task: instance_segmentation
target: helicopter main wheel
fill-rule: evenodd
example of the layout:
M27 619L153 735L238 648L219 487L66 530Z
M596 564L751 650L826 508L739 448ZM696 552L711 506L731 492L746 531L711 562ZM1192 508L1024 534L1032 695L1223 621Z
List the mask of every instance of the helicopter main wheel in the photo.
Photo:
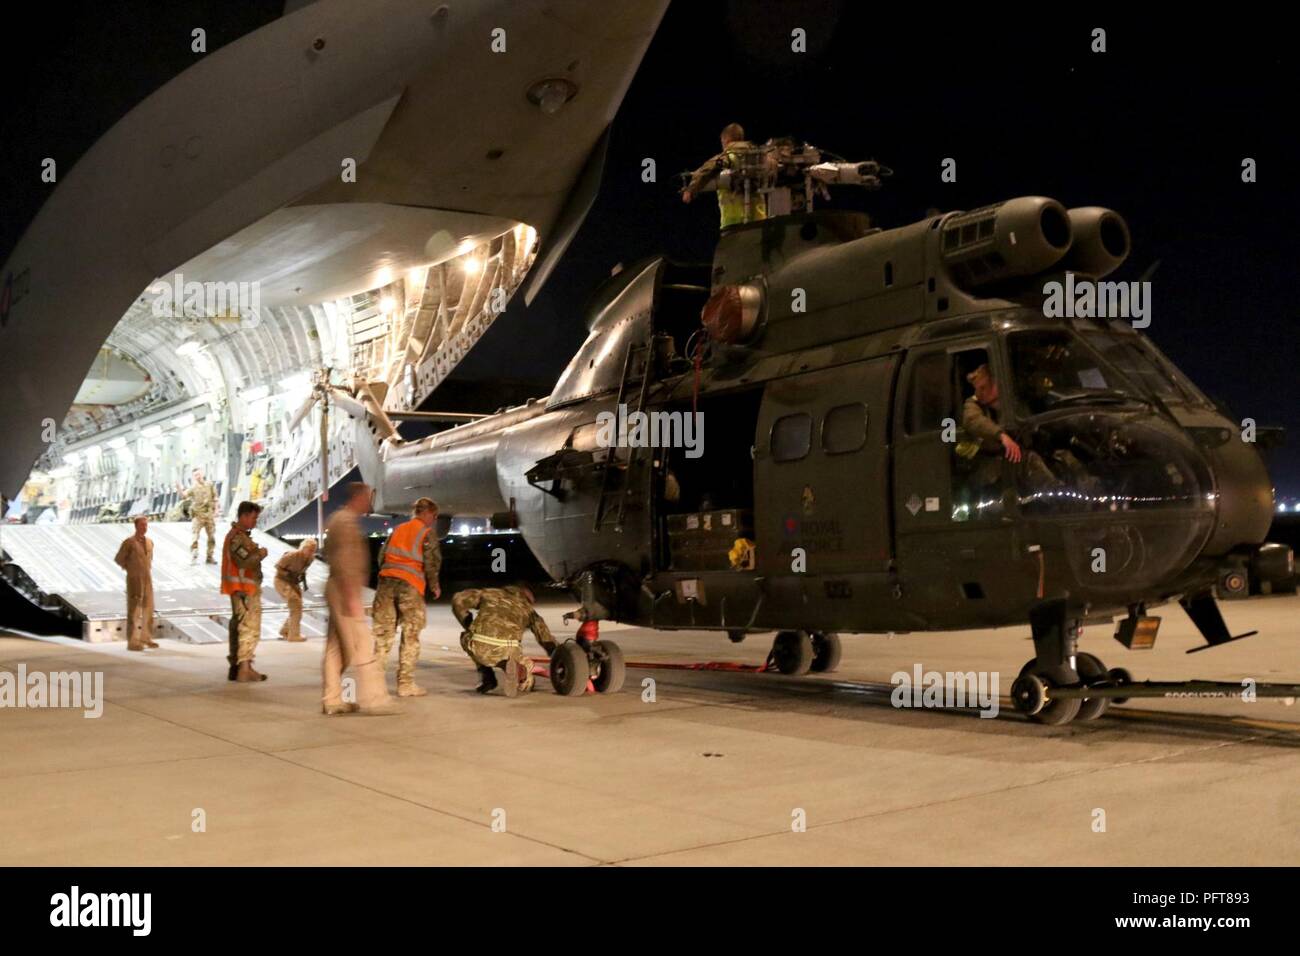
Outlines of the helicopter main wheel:
M571 640L559 645L551 656L550 663L550 677L554 692L563 696L578 696L585 692L587 681L590 675L590 667L587 654L579 644Z
M834 633L813 632L811 636L813 651L813 660L810 669L815 672L832 672L837 669L841 658L842 647L838 634Z
M807 631L782 631L777 634L768 658L768 667L774 667L783 675L800 676L807 674L812 667L814 656L813 642Z
M746 632L742 630L728 630L727 633L728 639L733 643L740 643L746 638Z
M621 690L625 681L626 667L621 649L615 642L604 640L597 640L592 645L593 657L591 679L594 689L599 693L615 693Z
M1094 655L1079 651L1076 655L1076 670L1081 681L1086 686L1111 685L1110 677L1103 663ZM1105 697L1083 698L1076 719L1084 721L1097 719L1107 711L1110 700Z
M1031 660L1024 665L1017 680L1013 683L1011 697L1016 708L1035 722L1051 726L1059 726L1071 722L1079 713L1081 702L1079 698L1051 698L1050 689L1075 683L1075 674L1067 667L1039 667L1037 660Z

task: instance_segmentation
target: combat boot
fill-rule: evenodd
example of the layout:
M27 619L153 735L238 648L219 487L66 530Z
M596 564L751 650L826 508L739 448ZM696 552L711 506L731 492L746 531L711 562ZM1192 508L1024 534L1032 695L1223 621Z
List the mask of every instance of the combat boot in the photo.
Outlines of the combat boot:
M481 680L475 690L481 694L485 694L496 688L498 683L494 670L492 668L479 665L477 669Z
M519 691L519 683L517 673L517 668L513 662L508 660L500 663L503 675L499 682L504 696L508 698L515 698Z
M357 712L360 706L355 703L342 703L338 704L322 704L322 713L327 716L332 716Z
M363 716L386 716L399 714L401 710L397 702L390 698L382 703L366 707L357 707L356 713Z
M428 691L412 682L399 682L397 686L397 696L402 697L413 697L426 696Z
M244 662L239 665L237 674L235 678L236 682L258 682L267 680L267 676L256 671L253 667L251 662Z
M151 639L145 641L144 647L151 649L156 649L161 646L156 642Z
M208 555L206 559L206 564L212 564L214 565L218 563L212 555Z

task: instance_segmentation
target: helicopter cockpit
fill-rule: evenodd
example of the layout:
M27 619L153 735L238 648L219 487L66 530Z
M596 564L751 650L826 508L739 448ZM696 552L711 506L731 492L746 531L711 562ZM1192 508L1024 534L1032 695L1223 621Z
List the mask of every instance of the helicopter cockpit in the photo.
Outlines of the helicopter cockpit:
M958 521L1004 513L1013 494L1015 507L1025 516L1180 509L1209 513L1213 508L1213 482L1203 458L1168 413L1166 402L1205 402L1187 383L1178 381L1141 337L1104 330L1012 323L995 347L952 352L954 383L961 385L960 404L952 410L959 427L954 448L953 518Z

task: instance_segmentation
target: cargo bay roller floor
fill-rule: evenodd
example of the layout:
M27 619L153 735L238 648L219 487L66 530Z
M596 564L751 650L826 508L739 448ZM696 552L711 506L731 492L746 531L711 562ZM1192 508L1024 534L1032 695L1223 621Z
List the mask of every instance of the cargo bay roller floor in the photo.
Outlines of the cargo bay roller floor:
M455 644L458 632L444 601L431 606L419 676L430 696L404 701L400 717L322 717L318 709L321 642L265 644L257 663L272 679L256 686L225 682L224 648L164 641L162 650L130 655L121 644L0 636L0 669L15 672L99 671L104 675L105 709L97 720L70 709L0 709L0 865L743 864L1300 864L1300 708L1277 701L1134 701L1093 722L1043 728L1010 711L1004 696L1031 647L1023 631L846 638L841 670L832 677L787 678L768 674L635 667L619 695L560 698L542 677L534 694L514 701L472 693L476 675ZM1127 652L1101 627L1087 630L1082 647L1144 679L1218 678L1293 681L1300 677L1294 630L1300 598L1268 597L1224 606L1233 632L1259 628L1261 635L1204 654L1184 655L1198 641L1176 607L1164 609L1165 629L1150 652ZM890 675L922 670L1000 672L1003 710L994 720L966 712L898 709L889 704ZM771 640L760 634L734 646L724 636L605 627L633 662L724 661L761 663ZM568 605L547 604L543 612L559 636L574 633L559 622Z

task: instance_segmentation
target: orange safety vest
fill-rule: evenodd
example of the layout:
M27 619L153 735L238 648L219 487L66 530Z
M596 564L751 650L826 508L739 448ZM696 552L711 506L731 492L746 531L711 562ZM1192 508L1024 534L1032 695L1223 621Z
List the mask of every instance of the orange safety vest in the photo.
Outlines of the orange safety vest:
M426 584L424 572L423 549L427 536L431 530L423 521L414 518L396 527L387 544L379 576L397 578L411 585L421 595L425 593Z
M221 594L248 593L257 593L261 588L254 571L241 569L235 563L230 554L231 542L238 528L233 525L224 539L222 551L221 580Z

